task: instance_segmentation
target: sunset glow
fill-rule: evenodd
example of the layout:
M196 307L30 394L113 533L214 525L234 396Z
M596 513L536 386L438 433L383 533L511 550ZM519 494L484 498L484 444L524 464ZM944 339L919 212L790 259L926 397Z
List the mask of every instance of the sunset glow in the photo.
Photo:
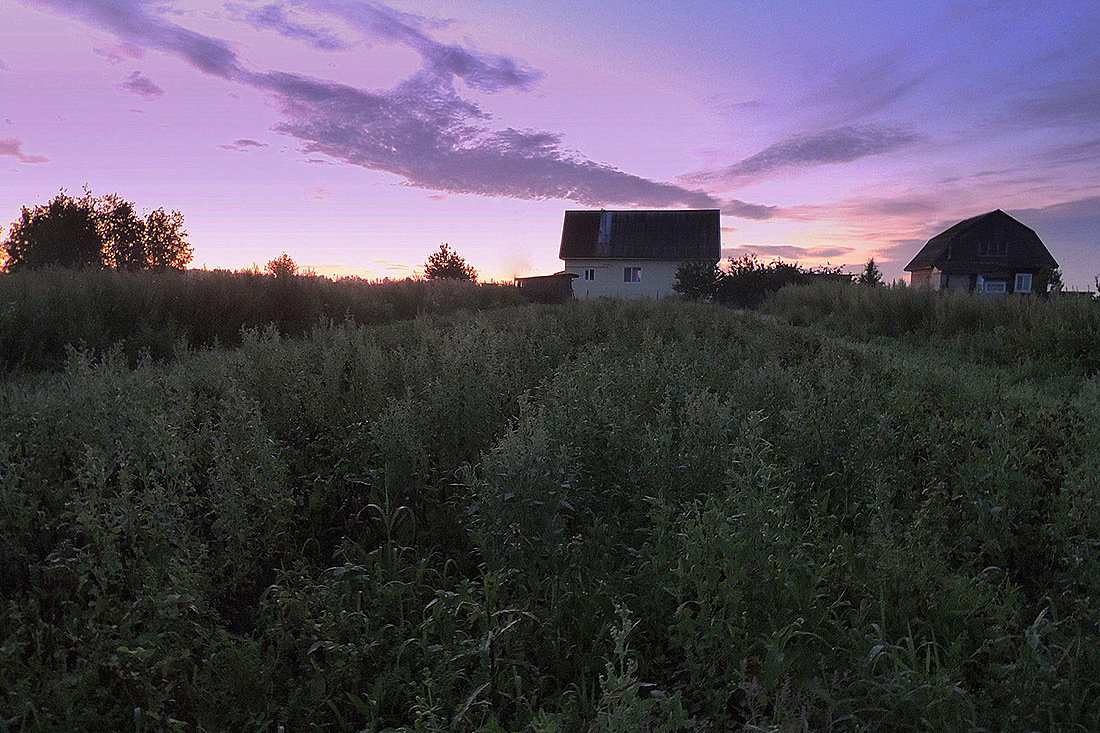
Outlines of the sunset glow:
M577 207L722 208L723 252L856 268L873 255L891 280L927 239L957 220L1000 207L1037 231L1062 267L1067 287L1088 290L1100 269L1100 9L1096 2L791 2L581 3L391 0L146 1L142 0L0 0L0 220L12 222L21 206L45 202L61 188L119 194L147 209L163 206L184 212L198 267L243 269L284 252L320 274L399 278L414 273L441 242L448 242L488 279L556 271L563 210Z

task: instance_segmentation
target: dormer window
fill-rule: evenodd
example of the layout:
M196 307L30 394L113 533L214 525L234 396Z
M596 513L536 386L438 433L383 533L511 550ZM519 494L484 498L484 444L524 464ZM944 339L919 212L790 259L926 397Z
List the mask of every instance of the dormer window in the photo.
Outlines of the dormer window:
M979 256L984 257L1007 257L1007 241L1003 239L998 240L986 240L981 242L979 246Z

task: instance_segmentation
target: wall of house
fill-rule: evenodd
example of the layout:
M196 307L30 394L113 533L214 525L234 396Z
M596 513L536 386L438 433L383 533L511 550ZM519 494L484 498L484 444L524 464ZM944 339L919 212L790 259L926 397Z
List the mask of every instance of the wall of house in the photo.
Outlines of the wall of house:
M916 271L911 273L911 287L923 287L930 288L934 290L940 290L947 287L947 279L944 273L940 269L932 268L933 269Z
M681 263L677 261L628 260L617 259L570 259L565 261L564 271L578 275L573 281L574 296L579 299L604 297L627 298L652 298L657 299L677 295L672 289L676 273ZM624 282L624 271L625 267L641 267L641 282ZM594 270L595 280L584 280L585 270Z

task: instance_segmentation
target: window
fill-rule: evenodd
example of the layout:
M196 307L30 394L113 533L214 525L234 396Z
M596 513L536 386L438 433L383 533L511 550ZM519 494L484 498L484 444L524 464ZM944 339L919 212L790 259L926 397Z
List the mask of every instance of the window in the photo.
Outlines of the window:
M1014 291L1018 293L1030 293L1032 289L1032 273L1018 273L1015 277Z
M595 281L595 269L585 269L583 273L583 279L586 281Z
M628 267L624 267L624 282L629 283L636 283L641 282L641 267Z
M1007 242L1004 240L990 241L987 240L980 243L979 248L979 256L986 257L1007 257Z
M991 293L1005 293L1007 290L1007 282L1003 280L986 280L984 284L984 292Z

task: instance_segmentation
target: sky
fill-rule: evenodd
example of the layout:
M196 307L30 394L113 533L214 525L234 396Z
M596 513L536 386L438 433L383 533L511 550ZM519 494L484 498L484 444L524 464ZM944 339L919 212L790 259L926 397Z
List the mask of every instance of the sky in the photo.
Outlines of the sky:
M446 241L489 280L557 271L563 210L582 208L721 208L723 253L858 269L871 256L893 280L928 238L960 219L1001 208L1036 230L1060 264L1068 287L1089 290L1100 269L1100 7L1094 0L865 0L694 0L662 1L410 0L0 0L0 222L13 222L22 206L44 203L60 190L117 193L146 210L162 207L183 211L197 267L236 269L263 264L283 252L320 274L381 278L414 275L431 252Z

